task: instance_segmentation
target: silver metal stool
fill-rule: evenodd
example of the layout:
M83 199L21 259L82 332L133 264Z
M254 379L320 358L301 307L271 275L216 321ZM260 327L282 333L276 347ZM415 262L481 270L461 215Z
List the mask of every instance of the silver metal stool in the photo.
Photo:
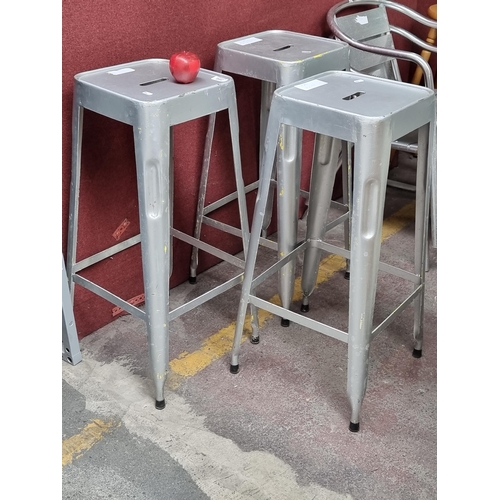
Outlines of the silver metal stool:
M172 228L173 184L173 154L172 133L174 125L224 110L228 110L244 250L246 254L249 236L248 220L241 166L238 136L239 131L234 83L231 77L202 69L191 84L177 84L170 73L168 59L148 59L80 73L75 76L73 116L72 176L70 201L67 267L72 297L75 282L146 322L151 366L155 389L156 409L165 408L164 389L169 359L169 322L240 283L244 261ZM137 175L140 225L140 234L78 262L76 258L83 119L84 108L133 126ZM239 268L237 276L177 308L169 312L169 284L172 262L172 236L177 238L226 260ZM78 274L81 270L141 242L145 300L145 311L136 307Z
M424 258L428 221L429 178L427 166L429 153L429 129L435 118L435 95L432 90L413 85L345 72L334 71L323 73L275 91L270 111L262 175L253 220L231 359L231 373L237 373L239 368L239 354L245 316L248 304L266 310L331 337L348 343L348 368L347 391L352 410L350 425L350 431L358 431L361 405L366 390L368 358L371 340L403 311L411 302L415 301L414 335L415 342L414 357L420 357L422 348L422 329L425 279ZM259 245L259 234L263 221L266 201L271 181L274 151L280 140L280 124L298 127L335 138L335 142L346 141L354 145L354 170L351 226L351 247L349 251L323 242L324 228L319 219L329 208L328 196L332 180L327 172L314 172L309 207L307 237L295 249L254 279L255 266ZM320 250L350 258L349 322L347 333L259 298L254 292L255 288L296 254L305 250L302 280L306 296L314 285L317 254ZM417 165L415 246L415 273L379 263L384 202L392 141L418 128L419 155ZM397 275L414 283L414 291L374 330L373 318L378 269ZM278 168L277 175L278 191L282 189L282 170ZM257 315L253 315L253 339L256 344Z
M271 99L275 89L327 70L349 70L349 51L346 43L326 38L280 30L271 30L222 42L218 44L214 67L217 72L227 72L261 80L260 149L260 161L262 156ZM287 198L287 205L281 207L281 213L285 211L291 216L286 221L284 217L278 220L278 244L266 238L266 232L271 220L274 193L270 191L265 211L261 244L276 250L280 253L289 253L297 242L297 219L299 196L308 197L308 193L300 190L300 174L302 150L302 131L292 127L284 126L281 147L277 150L276 161L286 176L283 180L284 189L294 194ZM218 228L232 234L238 235L239 231L215 219L211 214L217 209L235 199L235 192L207 206L205 204L208 180L211 148L215 125L215 115L211 115L209 121L199 193L197 217L194 235L200 239L202 224ZM290 303L293 291L294 262L290 262L281 272L280 281L280 296L283 304L288 307ZM323 160L329 153L330 139L323 137L315 137L315 163L320 155ZM193 247L190 269L190 282L195 284L198 261L198 249ZM246 193L258 188L259 180L246 186ZM338 157L328 157L328 161L338 164ZM348 224L345 223L346 245L348 241ZM285 198L278 196L277 205L283 203ZM347 202L345 198L341 208L345 208ZM287 320L283 320L282 325L287 326ZM336 225L340 221L333 221L330 223ZM343 192L347 197L347 188Z

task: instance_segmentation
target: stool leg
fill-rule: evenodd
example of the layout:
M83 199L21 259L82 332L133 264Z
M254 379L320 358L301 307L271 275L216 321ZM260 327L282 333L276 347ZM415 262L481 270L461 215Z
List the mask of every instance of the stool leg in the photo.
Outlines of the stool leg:
M390 153L391 135L384 122L365 134L361 131L362 142L358 142L355 147L353 207L352 205L351 268L349 298L348 360L347 392L351 407L350 431L359 431L359 415L366 388L368 372L368 363L380 252L384 202Z
M311 241L324 239L335 178L339 167L338 159L341 148L341 141L325 135L315 134L314 155L311 173L309 205L307 221L306 240ZM312 293L316 284L322 250L316 247L308 246L304 253L302 277L302 287L303 297L301 311L306 313L309 309L309 297Z
M431 187L431 241L434 248L437 248L437 125L433 122L430 126L430 133L429 137L430 141L429 150L430 148L429 164L431 180L430 179Z
M277 202L278 224L278 253L281 258L287 255L294 249L297 242L298 208L300 189L300 170L302 150L302 130L288 125L282 125L280 141L277 150L277 173L278 193ZM292 300L295 276L295 266L296 258L279 269L279 290L282 307L289 309ZM281 319L281 326L289 326L289 319Z
M430 197L429 202L430 210L429 223L430 227L428 233L428 243L426 248L425 261L425 271L428 272L430 267L429 260L429 251L431 247L437 248L437 125L435 121L430 124L429 141L428 147L429 151L428 158L428 176L430 176Z
M234 93L233 95L232 101L228 107L228 112L230 127L233 156L234 173L235 177L240 218L240 225L242 232L242 239L244 255L247 256L250 233L246 201L245 186L242 172L241 157L239 139L239 123L238 118L236 97Z
M209 117L208 127L205 139L204 154L198 194L197 212L193 237L200 240L204 212L207 188L212 146L215 127L216 113L212 113ZM193 245L191 251L190 272L189 281L192 285L196 283L199 249ZM214 65L214 71L220 72L220 63L217 56Z
M171 241L170 236L170 212L169 187L170 132L169 127L164 125L159 117L144 116L141 125L134 128L134 134L137 174L144 287L146 320L150 359L155 389L156 409L165 408L164 390L169 358L169 289Z
M82 359L75 322L72 303L69 291L67 271L65 265L63 257L62 260L62 359L73 365L79 363Z
M352 156L353 144L343 140L342 145L342 171L343 193L343 203L348 207L349 213L349 218L344 223L344 235L345 247L348 251L350 248L351 217L352 213L351 211L352 205ZM346 259L346 269L344 275L345 279L350 279L350 259Z
M415 274L420 275L420 282L421 290L414 303L414 339L415 343L413 353L413 357L420 358L422 354L423 324L424 306L425 277L426 273L426 258L428 254L428 236L430 189L431 173L428 167L431 160L431 151L427 154L428 151L429 125L419 128L418 139L419 154L417 160L416 201L415 228Z
M169 126L169 166L173 166L169 170L169 205L169 228L173 227L173 217L174 195L174 167L173 169L174 161L174 128ZM173 270L173 237L170 233L170 264L169 277L171 277Z
M267 126L270 108L273 95L277 85L273 82L262 81L261 86L261 101L260 124L259 160L259 180L262 173L262 167L264 147ZM274 181L270 186L263 224L262 237L267 238L267 231L271 223L275 188ZM276 160L275 158L273 168L272 179L276 180Z
M243 248L245 259L247 258L250 235L247 207L246 202L245 186L242 173L241 158L239 140L239 122L238 118L236 96L234 95L233 101L228 110L231 134L234 170L238 195L238 199L240 218L242 233ZM251 315L252 333L251 343L255 344L259 344L259 335L258 316L256 307L252 304L250 304Z
M280 129L279 118L280 114L279 107L273 104L271 107L268 124L263 159L262 175L260 179L251 229L248 253L245 262L244 276L237 316L231 356L231 364L230 369L231 373L238 373L239 369L239 354L246 312L249 301L254 273L261 231L264 218L271 180L276 146Z
M211 153L215 125L216 113L209 115L208 131L206 135L203 162L200 183L197 207L197 212L193 237L197 239L200 239L206 196L207 187ZM193 245L191 252L190 271L189 282L194 285L196 282L199 249Z
M67 250L66 263L66 268L68 276L70 297L72 304L74 299L74 282L72 278L73 270L76 260L77 239L78 225L79 203L80 180L81 174L81 159L82 137L84 108L77 104L76 95L73 104L72 129L72 173L70 191L70 197Z

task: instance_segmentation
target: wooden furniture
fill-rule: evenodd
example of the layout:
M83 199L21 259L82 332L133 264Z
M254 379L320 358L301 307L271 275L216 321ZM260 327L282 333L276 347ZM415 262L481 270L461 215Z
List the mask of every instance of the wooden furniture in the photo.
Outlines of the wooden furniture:
M435 45L437 40L437 28L430 28L426 40L426 42L432 45ZM411 83L419 85L422 79L422 75L423 75L421 67L418 65L411 81ZM429 17L437 21L437 4L432 4L429 8L427 12ZM421 57L425 59L428 63L431 56L431 51L427 50L421 50Z

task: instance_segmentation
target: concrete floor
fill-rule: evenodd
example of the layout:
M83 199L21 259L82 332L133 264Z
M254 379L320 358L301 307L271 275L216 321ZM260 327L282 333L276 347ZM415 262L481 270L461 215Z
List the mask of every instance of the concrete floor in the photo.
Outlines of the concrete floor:
M252 345L246 338L241 348L239 374L229 373L231 339L240 291L235 288L171 323L170 353L171 365L166 387L166 409L160 412L154 408L153 389L149 373L145 323L131 316L124 316L80 341L83 360L75 366L62 361L63 499L302 499L425 500L437 498L436 278L437 250L432 249L426 283L423 356L419 360L412 357L413 307L409 308L371 343L368 388L363 404L359 434L348 431L350 413L346 390L347 344L293 324L284 329L275 315L263 315L259 345ZM411 270L413 249L412 194L388 187L382 261ZM311 299L309 316L343 329L347 329L348 284L339 265L325 257L321 281ZM379 323L411 289L411 284L380 272L374 321ZM222 263L199 276L197 285L183 284L171 291L172 306L180 304L207 288L232 268ZM278 292L273 278L258 293L269 299ZM327 239L342 243L342 230L336 228ZM274 257L265 250L259 256L259 266ZM411 175L412 158L407 156L409 170L402 175ZM299 312L300 300L292 305Z

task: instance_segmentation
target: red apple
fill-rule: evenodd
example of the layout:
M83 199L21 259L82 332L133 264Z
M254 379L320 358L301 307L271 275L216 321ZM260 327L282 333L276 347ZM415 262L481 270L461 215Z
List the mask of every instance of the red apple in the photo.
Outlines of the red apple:
M175 80L180 83L190 83L195 80L200 68L200 59L196 54L186 51L182 51L172 55L169 62L169 68Z

